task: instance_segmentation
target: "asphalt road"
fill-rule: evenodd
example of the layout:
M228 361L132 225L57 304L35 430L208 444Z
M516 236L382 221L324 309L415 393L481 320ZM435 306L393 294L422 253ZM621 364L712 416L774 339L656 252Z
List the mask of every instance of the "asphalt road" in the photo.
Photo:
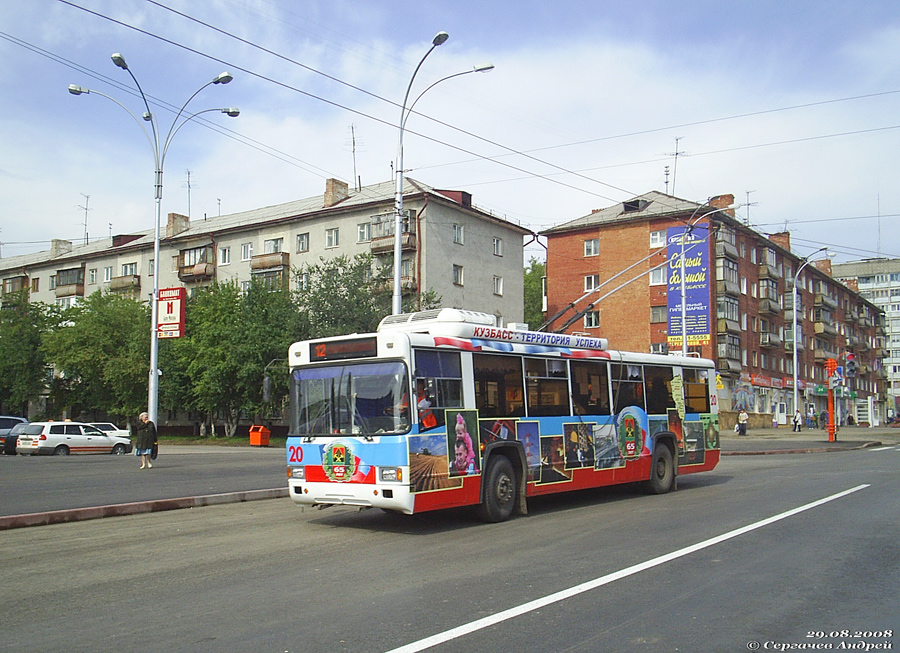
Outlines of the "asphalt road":
M893 446L825 454L726 457L713 473L680 478L677 493L652 498L625 487L529 501L530 514L501 524L481 525L465 510L406 516L341 508L302 511L286 498L12 530L0 533L0 588L3 610L0 644L4 650L372 651L407 650L463 651L500 650L598 651L719 651L784 650L790 645L811 643L839 647L892 643L900 628L900 519L896 501L900 488L900 448Z
M140 462L134 455L30 456L0 456L0 516L202 495L286 487L286 456L284 448L167 445L163 444L152 469L139 470Z

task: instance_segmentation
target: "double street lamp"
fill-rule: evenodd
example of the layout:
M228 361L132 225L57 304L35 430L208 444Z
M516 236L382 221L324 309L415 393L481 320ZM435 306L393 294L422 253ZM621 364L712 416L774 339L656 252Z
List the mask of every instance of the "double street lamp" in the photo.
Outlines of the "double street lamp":
M158 360L158 308L160 268L160 238L161 204L163 185L163 171L166 154L174 136L185 124L201 114L212 112L219 112L231 117L237 117L241 112L236 108L216 108L202 110L183 117L188 104L203 90L210 85L226 84L232 81L232 75L227 72L221 73L195 91L183 104L176 114L164 139L161 140L161 134L155 114L150 110L149 103L137 79L130 69L121 53L115 53L110 57L115 65L129 73L135 84L144 104L145 112L141 115L142 121L150 123L151 128L149 132L133 112L116 99L103 93L72 84L67 88L72 95L95 94L107 98L123 108L138 124L150 143L154 159L154 178L155 212L153 290L151 305L151 347L148 392L148 412L150 420L158 425L158 385L159 381Z
M426 92L438 84L452 78L476 72L488 72L495 67L490 64L477 65L472 69L446 76L432 83L419 94L407 109L407 104L412 87L417 74L425 60L435 48L446 42L449 37L449 33L441 31L433 38L432 45L419 62L411 78L401 106L401 114L399 126L398 162L396 175L395 198L394 243L393 289L392 302L392 315L399 315L402 311L401 272L403 205L403 160L404 156L403 141L407 119L413 111L414 106Z
M813 262L813 257L818 254L824 252L827 254L828 247L822 247L803 259L803 263L798 268L793 276L792 295L792 329L793 351L793 409L795 413L799 408L798 365L798 312L800 309L799 302L798 281L802 270L808 265Z

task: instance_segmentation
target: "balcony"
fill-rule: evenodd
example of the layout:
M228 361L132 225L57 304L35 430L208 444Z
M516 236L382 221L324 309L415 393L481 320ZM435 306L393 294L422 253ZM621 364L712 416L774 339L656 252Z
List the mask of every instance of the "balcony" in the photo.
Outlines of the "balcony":
M724 318L718 318L717 323L717 333L724 333L729 332L738 334L742 332L740 325L737 321Z
M736 261L738 260L739 256L737 247L732 243L722 240L716 240L715 246L716 258L726 256Z
M780 278L777 268L774 265L764 262L759 265L759 275L760 279L766 278L776 280Z
M391 234L373 238L370 242L370 250L373 255L385 254L393 251L394 245L394 238L392 232ZM414 233L404 232L401 235L401 247L402 251L415 251L417 248L416 238Z
M275 270L281 268L289 268L289 252L274 252L253 256L250 263L251 271L256 272L267 270Z
M814 332L818 335L823 335L833 337L838 335L837 329L832 323L828 322L820 321L816 321L814 324Z
M850 323L858 323L860 319L859 313L855 310L851 309L845 312L845 320Z
M739 283L735 281L724 279L719 279L716 283L716 290L717 294L726 294L738 297L740 294L740 290Z
M785 351L789 352L793 352L794 343L793 342L793 334L792 330L785 330L784 345ZM803 342L802 338L798 332L797 349L798 352L804 351L805 348Z
M759 314L765 314L778 315L782 311L777 301L767 298L761 298L759 301Z
M55 292L55 296L58 298L74 296L84 297L84 283L74 283L72 284L57 285Z
M770 332L764 332L760 334L760 347L781 347L783 343L780 335Z
M832 358L837 358L838 356L836 351L829 350L816 348L814 351L815 362L820 363L824 363L827 359Z
M719 357L717 363L717 369L720 373L738 375L742 370L741 361L732 359Z
M202 262L196 264L179 267L178 272L179 280L183 282L198 282L210 280L214 278L216 269L214 264Z
M833 310L837 308L838 304L836 300L830 296L826 294L822 293L816 293L814 303L815 307L820 308L828 308Z
M125 291L140 288L140 276L136 275L124 275L122 276L114 277L110 279L109 288L112 291Z
M875 371L875 378L879 380L887 380L888 376L887 371L885 368L880 368Z

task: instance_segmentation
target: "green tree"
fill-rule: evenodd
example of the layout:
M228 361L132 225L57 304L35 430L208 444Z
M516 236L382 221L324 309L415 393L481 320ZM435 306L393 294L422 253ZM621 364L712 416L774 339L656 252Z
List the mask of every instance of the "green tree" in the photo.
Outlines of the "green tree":
M524 318L530 329L535 330L543 324L544 318L542 309L543 303L543 279L546 274L546 264L535 257L531 257L524 273Z
M173 374L164 374L163 379L170 377L163 394L165 401L175 401L180 409L194 409L203 413L212 424L217 415L224 421L226 436L234 436L242 415L258 414L263 410L262 383L266 366L271 362L286 358L289 345L294 341L308 337L290 291L271 288L255 282L246 294L234 283L213 285L196 291L187 304L186 336L166 349L166 364L172 366ZM275 380L276 399L287 394L286 373L271 375Z
M52 362L57 375L54 385L54 395L59 408L69 408L75 416L104 414L119 418L131 418L146 407L149 359L150 312L147 305L131 298L98 291L61 313L62 322L58 327L45 333L42 346L46 359Z
M0 312L0 412L7 414L28 415L28 402L37 400L44 390L47 373L47 365L40 345L44 335L53 325L58 312L55 308L41 303L30 303L27 289L14 294L5 294Z

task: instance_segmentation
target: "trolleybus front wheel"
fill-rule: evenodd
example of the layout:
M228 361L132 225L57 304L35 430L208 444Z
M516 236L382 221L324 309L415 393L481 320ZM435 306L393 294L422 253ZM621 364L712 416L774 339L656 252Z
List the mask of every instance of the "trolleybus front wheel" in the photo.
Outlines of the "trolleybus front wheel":
M659 441L654 448L651 469L651 475L649 481L646 482L645 487L648 493L653 494L664 494L672 491L675 487L675 481L676 477L673 456L669 446Z
M481 479L484 485L484 499L477 509L478 516L485 521L493 523L508 520L515 506L517 489L515 473L509 459L502 455L494 455L489 458L488 466Z

